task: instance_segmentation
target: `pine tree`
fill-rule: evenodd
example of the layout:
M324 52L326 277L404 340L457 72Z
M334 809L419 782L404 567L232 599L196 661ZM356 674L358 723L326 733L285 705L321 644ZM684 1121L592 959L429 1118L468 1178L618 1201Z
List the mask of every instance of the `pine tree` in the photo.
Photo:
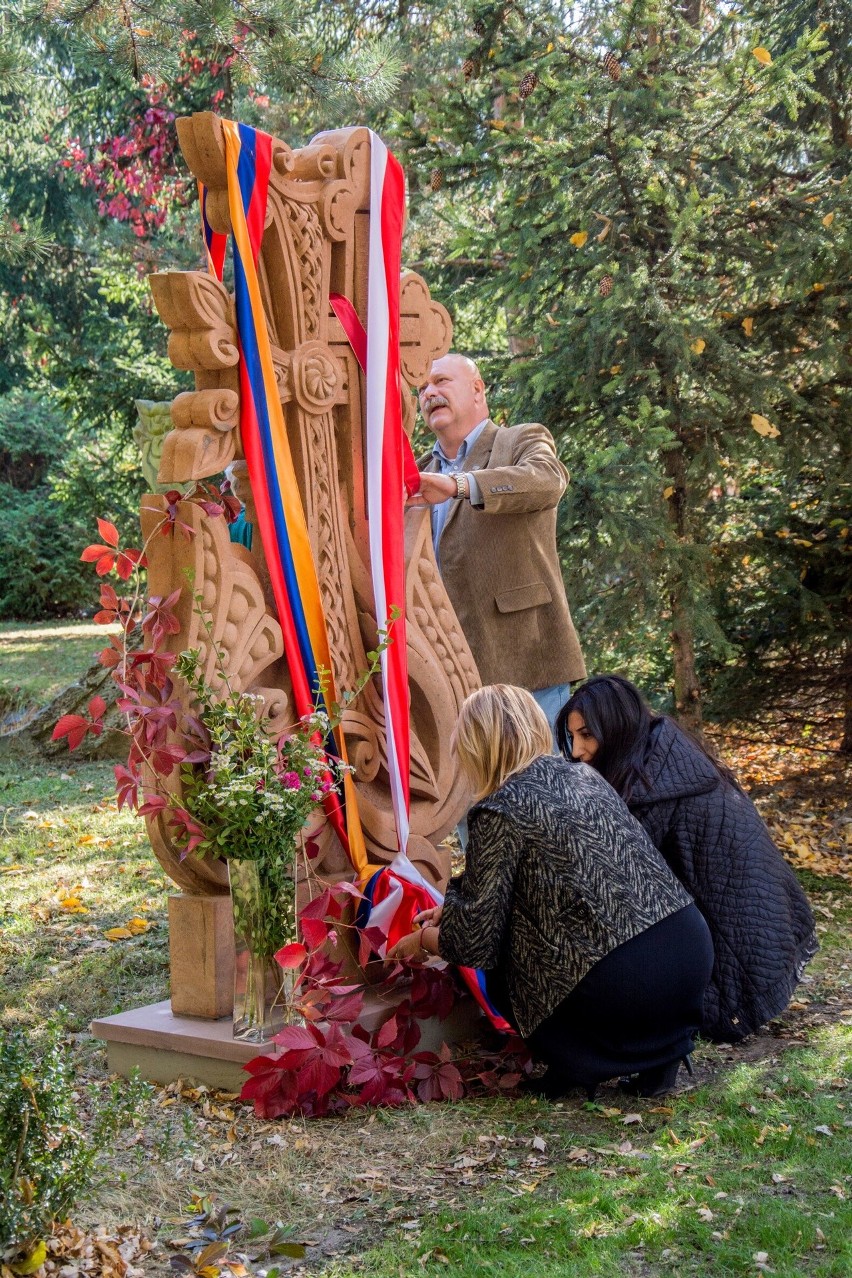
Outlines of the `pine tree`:
M700 724L700 669L709 673L743 656L742 631L731 623L735 555L741 608L752 611L785 577L771 524L759 527L744 496L756 471L789 490L811 486L814 461L838 504L850 457L841 426L848 399L848 208L849 19L842 6L803 2L740 12L722 4L684 5L660 2L608 5L488 5L486 34L464 52L486 70L468 85L418 99L401 129L421 173L439 160L446 175L439 242L447 255L443 286L474 320L461 331L476 334L480 317L500 313L534 342L534 351L492 362L515 419L541 418L552 428L575 479L561 537L568 579L580 611L593 668L617 659L647 681L671 677L676 710L688 723ZM825 554L849 555L843 524L825 528ZM416 204L415 231L428 255L428 195ZM534 69L536 92L522 99L517 87ZM767 563L743 580L742 558ZM802 601L813 577L804 572L797 591Z

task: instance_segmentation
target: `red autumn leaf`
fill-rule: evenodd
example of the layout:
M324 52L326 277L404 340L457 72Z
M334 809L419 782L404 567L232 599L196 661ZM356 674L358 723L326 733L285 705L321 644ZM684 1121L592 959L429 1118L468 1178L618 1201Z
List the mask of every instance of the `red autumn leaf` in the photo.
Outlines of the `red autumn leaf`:
M143 567L147 566L147 560L140 550L130 548L118 553L116 568L118 576L123 580L127 580L130 576L135 566Z
M105 543L114 548L117 548L119 540L119 533L115 526L110 522L101 518L97 518L98 530Z
M158 747L153 750L150 762L157 774L163 777L167 777L171 775L177 765L183 762L185 757L185 752L181 747L174 745L167 745L162 747Z
M307 956L308 952L304 945L297 943L290 943L277 951L274 956L275 960L282 968L287 969L295 968L301 965Z
M392 1015L380 1028L376 1037L377 1046L380 1048L386 1048L395 1040L399 1032L399 1027L396 1015Z
M138 802L138 795L139 777L124 765L114 765L114 774L117 785L117 805L119 810L126 805L135 808Z
M95 562L96 572L99 576L106 576L112 569L116 556L114 551L102 545L93 544L85 547L80 557L82 562Z
M329 1022L337 1022L350 1025L357 1021L363 1009L364 1001L364 994L361 987L355 986L344 994L338 995L336 994L326 1009L325 1015Z
M103 649L98 656L98 663L108 669L114 669L121 663L124 653L118 645L113 646L111 641L111 645Z
M299 921L303 938L307 946L311 949L316 949L325 943L331 930L331 924L321 919L305 918L303 914Z
M145 801L138 809L138 815L142 816L155 815L161 813L170 806L168 800L164 797L156 794L146 797Z
M337 920L341 918L343 911L343 905L342 901L335 899L330 889L326 888L322 893L307 904L300 912L300 920L309 919L322 919L331 918Z
M95 695L90 701L88 705L88 710L95 726L103 717L107 708L107 702L99 695Z
M57 741L65 737L70 750L76 749L86 737L90 727L89 722L82 716L74 714L68 714L60 717L54 728L52 735L52 740Z
M313 1050L317 1046L317 1041L308 1028L303 1026L293 1025L295 1026L286 1026L274 1037L273 1041L287 1051Z
M179 807L173 809L168 823L177 831L179 838L187 837L186 846L181 850L180 859L183 860L189 853L193 852L198 845L206 840L206 832L191 816L185 808Z

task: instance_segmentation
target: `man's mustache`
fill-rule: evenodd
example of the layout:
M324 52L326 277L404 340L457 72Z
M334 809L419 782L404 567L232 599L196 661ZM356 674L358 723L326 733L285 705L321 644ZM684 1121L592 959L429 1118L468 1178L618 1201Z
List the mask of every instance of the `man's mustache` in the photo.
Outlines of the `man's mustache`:
M424 414L429 415L436 408L443 406L449 406L448 402L445 397L438 395L430 398L424 402L423 407Z

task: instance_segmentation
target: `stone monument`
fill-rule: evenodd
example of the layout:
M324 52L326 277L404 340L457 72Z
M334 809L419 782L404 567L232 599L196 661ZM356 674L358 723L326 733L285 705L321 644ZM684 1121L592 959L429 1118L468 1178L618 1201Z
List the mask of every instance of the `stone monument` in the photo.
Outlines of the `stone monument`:
M274 138L267 213L258 269L278 387L319 578L337 689L351 688L378 640L369 566L364 464L365 379L329 300L329 292L347 297L365 324L370 206L370 132L360 127L322 133L297 150ZM427 509L406 515L406 597L411 730L411 859L425 876L443 887L449 858L440 843L469 805L470 797L449 756L449 739L461 702L479 683L476 667L436 569ZM178 271L151 277L155 305L170 331L169 356L176 368L193 371L197 389L179 395L171 405L172 430L164 437L158 479L161 489L217 476L233 462L250 522L254 508L240 440L239 355L233 294L211 274ZM166 597L192 574L234 686L262 696L270 733L281 732L296 720L261 540L256 529L251 551L230 542L224 519L209 519L197 504L186 502L179 516L195 528L193 539L154 537L149 549L149 591ZM157 817L147 819L154 852L181 892L170 900L172 1015L215 1019L231 1013L232 943L226 867L220 860L181 859L168 825ZM396 853L380 687L373 681L342 719L370 862L387 863ZM451 321L418 275L408 272L401 280L401 351L403 423L410 434L417 409L412 391L451 344ZM207 189L207 217L215 233L231 232L223 128L215 114L202 113L177 121L180 143L189 168ZM313 871L321 883L352 877L352 870L332 828L326 825ZM169 640L173 651L205 646L188 589L177 608L182 629ZM142 522L145 538L164 516L164 498L152 493L142 501Z

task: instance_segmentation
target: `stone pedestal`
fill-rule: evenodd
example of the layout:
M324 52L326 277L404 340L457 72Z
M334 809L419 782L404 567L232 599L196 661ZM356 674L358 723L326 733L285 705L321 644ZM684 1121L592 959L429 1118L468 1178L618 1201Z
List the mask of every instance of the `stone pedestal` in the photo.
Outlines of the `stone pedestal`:
M248 1077L241 1066L258 1055L274 1054L277 1049L275 1043L251 1044L232 1038L232 1017L211 1020L175 1015L168 1001L161 1002L94 1021L91 1026L94 1035L106 1043L109 1071L128 1077L137 1069L143 1078L164 1085L181 1078L230 1091L239 1091ZM487 1028L487 1021L471 997L461 997L446 1020L431 1019L421 1023L422 1038L417 1050L437 1050L444 1041L453 1044L478 1039ZM370 990L359 1023L372 1032L388 1017L408 991L402 989L389 999Z
M197 896L182 894L169 897L169 933L171 989L171 1009L174 1015L212 1019L230 1017L233 1007L234 973L234 939L230 896Z

